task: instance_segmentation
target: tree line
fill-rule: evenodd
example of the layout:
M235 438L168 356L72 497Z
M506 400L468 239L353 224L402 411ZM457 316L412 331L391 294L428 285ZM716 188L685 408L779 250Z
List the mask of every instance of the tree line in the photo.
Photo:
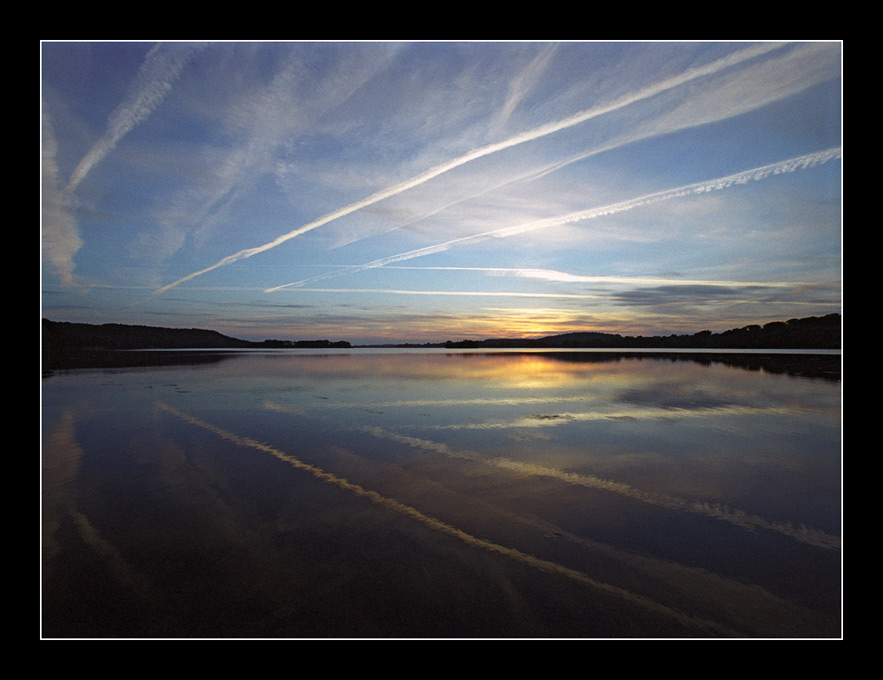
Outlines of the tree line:
M448 348L541 348L648 349L841 349L842 325L841 315L836 313L818 317L797 318L786 321L776 321L761 325L750 325L717 333L705 330L692 334L660 336L624 336L617 334L594 332L574 332L532 339L498 339L447 341L444 345Z

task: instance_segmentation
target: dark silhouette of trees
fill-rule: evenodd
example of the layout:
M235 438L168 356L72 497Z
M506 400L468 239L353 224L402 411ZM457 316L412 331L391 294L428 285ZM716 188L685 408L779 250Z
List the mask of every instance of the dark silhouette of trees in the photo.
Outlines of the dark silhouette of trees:
M327 340L293 341L271 340L256 342L229 337L215 331L202 329L178 329L137 325L109 324L98 325L79 323L58 322L42 319L41 347L43 360L47 363L56 364L75 355L120 350L244 349L287 347L333 348L349 347L350 343L344 341L334 342Z
M533 339L497 339L450 341L437 345L449 348L525 348L662 349L841 349L842 322L840 313L823 316L770 322L764 325L753 324L719 333L704 330L688 335L650 336L622 336L618 334L591 332L574 332ZM348 341L308 340L295 341L272 339L256 342L236 339L211 330L199 329L177 329L136 325L108 324L99 325L59 322L43 319L41 344L44 361L66 357L76 353L115 350L162 349L169 350L192 349L299 348L351 348Z
M836 313L823 316L771 322L762 326L755 324L718 333L705 330L689 335L649 336L622 336L618 334L583 332L568 333L533 339L500 339L449 341L444 344L449 348L538 348L655 349L840 349L842 330L841 315Z

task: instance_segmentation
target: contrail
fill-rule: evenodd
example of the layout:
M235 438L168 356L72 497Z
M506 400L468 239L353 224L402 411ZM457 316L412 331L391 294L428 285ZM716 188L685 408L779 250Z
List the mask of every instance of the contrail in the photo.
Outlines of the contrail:
M564 119L546 124L499 142L484 146L436 166L406 181L390 187L308 223L260 246L245 249L226 257L214 264L192 273L156 290L153 295L160 294L187 281L218 268L267 251L303 234L364 208L413 188L465 164L518 145L533 141L647 99L699 78L709 75L780 48L784 43L766 43L748 48L703 66L694 68L625 96L605 105L584 110Z
M548 293L502 292L474 291L419 290L401 289L368 289L364 288L352 289L324 288L310 288L301 290L314 293L354 293L397 295L452 296L475 297L500 297L570 299L590 299L602 297L598 295L582 294Z
M119 141L137 125L145 120L163 101L188 60L196 50L201 49L200 45L186 44L168 46L160 44L151 49L140 68L125 101L114 110L110 116L105 132L82 159L70 177L66 190L70 192L74 191L95 165L110 153Z
M493 238L504 238L532 231L606 216L667 200L717 191L778 175L786 174L820 165L841 157L841 149L837 147L718 178L658 192L601 207L584 210L557 217L544 219L464 237L375 260L356 267L348 267L345 272L360 271L380 267L415 258L442 252L458 245ZM263 291L268 293L302 285L307 282L336 275L342 272L332 272L307 279L270 288Z

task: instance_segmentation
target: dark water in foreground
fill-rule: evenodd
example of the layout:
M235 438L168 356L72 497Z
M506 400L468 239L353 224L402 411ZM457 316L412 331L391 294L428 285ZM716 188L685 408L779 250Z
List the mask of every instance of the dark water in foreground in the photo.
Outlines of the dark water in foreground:
M57 372L43 380L43 442L42 630L45 637L840 637L841 631L841 382L830 372L798 369L803 358L790 356L788 372L713 360L636 354L391 352L356 350L331 353L294 351L163 355L179 363Z

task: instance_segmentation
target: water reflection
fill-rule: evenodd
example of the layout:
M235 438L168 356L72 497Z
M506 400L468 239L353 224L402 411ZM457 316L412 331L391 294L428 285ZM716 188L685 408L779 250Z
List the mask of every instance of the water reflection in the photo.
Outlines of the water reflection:
M829 369L813 379L715 361L638 357L581 357L548 353L475 354L355 352L332 354L282 352L235 354L210 364L61 372L43 383L43 623L45 636L525 637L838 636L840 619L840 388Z

